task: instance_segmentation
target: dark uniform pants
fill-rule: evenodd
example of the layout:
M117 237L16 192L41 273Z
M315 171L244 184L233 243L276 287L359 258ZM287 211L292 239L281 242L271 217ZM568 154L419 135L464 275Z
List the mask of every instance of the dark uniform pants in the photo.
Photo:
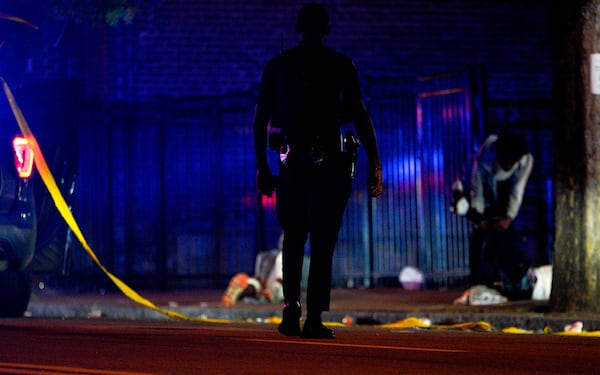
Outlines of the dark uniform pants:
M526 270L524 254L520 246L517 234L512 226L505 231L490 229L484 231L474 228L470 240L470 249L471 285L482 284L493 288L498 281L503 282L502 288L504 293L511 292L516 289L516 285L525 274ZM510 179L502 182L497 182L498 197L497 202L486 209L485 215L488 219L498 216L506 216L506 208L508 204L512 187Z
M345 159L346 154L338 153L324 158L321 165L316 165L308 155L290 154L285 165L280 165L280 173L276 197L276 208L278 220L283 230L284 236L282 253L283 259L283 288L285 300L289 302L300 301L302 270L304 255L304 246L310 233L310 264L306 294L308 311L320 312L329 310L333 254L344 213L351 191L351 179L348 172L348 164Z
M525 274L522 253L517 236L514 230L511 228L506 231L497 231L493 230L483 231L476 229L473 230L470 241L471 285L481 284L492 288L496 288L496 283L502 281L508 281L513 284L517 283ZM502 285L503 288L513 289L512 285Z

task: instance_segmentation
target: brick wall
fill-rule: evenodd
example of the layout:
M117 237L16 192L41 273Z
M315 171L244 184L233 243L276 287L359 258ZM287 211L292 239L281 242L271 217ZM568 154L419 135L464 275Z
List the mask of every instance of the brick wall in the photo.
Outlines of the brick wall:
M328 44L354 58L363 79L387 77L409 77L460 69L474 64L486 70L488 96L494 100L544 98L551 97L551 61L548 23L544 1L508 1L504 0L474 1L421 0L403 1L363 1L326 1L331 19L332 31L327 40ZM279 52L282 36L286 47L295 44L298 38L294 31L295 16L301 1L282 1L245 2L230 0L219 1L165 0L139 13L134 25L126 25L108 30L109 50L108 96L112 99L145 100L160 96L210 96L252 90L259 78L261 69L267 59Z
M35 0L25 0L1 5L0 10L26 18L39 25L40 29L35 31L7 21L0 22L0 31L5 40L0 61L3 76L18 84L41 80L78 79L85 84L87 95L113 100L146 101L161 96L212 96L254 90L264 63L280 50L282 38L286 47L293 46L298 38L294 31L295 15L302 1L176 0L151 1L139 11L133 24L107 27L71 19L66 23L50 15L50 10ZM545 0L514 1L510 0L407 0L403 1L361 0L349 2L330 0L325 2L330 12L332 30L326 41L329 45L351 56L358 66L363 81L383 78L414 77L464 68L474 65L485 69L487 95L490 100L492 120L516 122L519 116L506 110L523 101L551 99L551 58L550 33ZM522 108L523 115L531 117L531 108Z

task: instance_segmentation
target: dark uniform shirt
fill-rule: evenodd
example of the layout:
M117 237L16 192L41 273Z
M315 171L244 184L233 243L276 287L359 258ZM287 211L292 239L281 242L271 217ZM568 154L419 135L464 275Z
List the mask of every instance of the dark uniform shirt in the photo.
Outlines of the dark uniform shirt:
M350 58L319 43L311 43L303 41L298 45L283 52L268 62L263 72L257 105L271 114L271 127L279 128L294 142L300 143L311 142L314 137L319 137L327 144L339 143L340 135L340 124L353 120L352 100L360 102L361 98L358 76L354 64Z

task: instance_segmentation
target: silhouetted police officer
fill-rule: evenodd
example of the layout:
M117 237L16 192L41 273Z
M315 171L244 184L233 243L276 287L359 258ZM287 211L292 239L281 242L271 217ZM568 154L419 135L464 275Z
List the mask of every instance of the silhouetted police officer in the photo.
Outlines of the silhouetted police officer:
M526 140L519 134L504 133L499 135L491 134L478 151L475 159L471 176L471 209L466 217L474 222L470 242L471 285L483 284L491 288L497 287L496 283L501 280L501 291L511 299L526 297L529 293L519 288L520 281L526 274L528 266L525 252L520 246L520 240L512 225L520 211L526 186L534 164L534 157L528 150Z
M272 127L280 129L278 149L280 156L276 201L277 218L284 231L283 254L283 285L285 301L279 332L288 336L301 336L307 338L335 338L334 332L322 325L321 312L329 310L333 253L345 208L351 192L350 155L342 149L340 129L342 123L352 121L368 158L368 185L370 197L378 197L382 192L382 172L374 128L363 103L357 72L352 59L323 45L323 38L329 31L329 16L322 4L310 3L300 9L295 30L302 35L299 44L275 57L266 64L262 76L253 122L254 143L257 162L257 185L261 193L270 197L275 188L274 179L267 161L268 127L269 119ZM302 269L305 244L310 233L311 258L306 295L307 316L301 332L300 328L301 308L300 302Z

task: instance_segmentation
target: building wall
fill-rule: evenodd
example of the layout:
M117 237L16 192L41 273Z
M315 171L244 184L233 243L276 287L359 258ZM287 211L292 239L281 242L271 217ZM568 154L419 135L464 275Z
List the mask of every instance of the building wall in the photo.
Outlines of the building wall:
M39 111L34 118L44 118L43 102L56 108L56 99L68 97L70 106L48 119L31 123L32 129L57 138L52 129L77 122L80 169L76 211L90 240L109 266L120 274L138 275L202 270L218 277L253 268L253 255L267 244L254 240L261 219L255 214L258 202L253 197L252 154L248 129L252 114L252 102L264 63L283 48L293 46L298 38L294 31L295 16L302 3L298 1L158 0L146 2L132 23L109 26L86 19L58 19L36 1L24 0L16 4L3 4L0 10L30 19L41 27L37 30L9 22L0 23L0 29L7 41L0 51L0 65L3 75L19 95L34 92L37 86L53 87L64 95L49 95L46 100L37 99L25 112ZM371 1L325 1L330 13L332 30L325 43L353 57L359 70L366 99L388 100L380 90L401 81L410 87L419 77L472 68L481 73L480 100L483 134L502 129L521 131L530 140L537 164L527 193L523 227L524 239L545 250L552 239L540 238L539 229L552 227L548 203L553 167L550 124L551 76L550 33L545 0L447 1L443 0ZM234 179L215 171L215 161L239 170ZM75 269L86 274L95 269L89 260L81 259ZM358 269L365 266L358 257L337 254ZM397 150L407 146L383 139L385 149ZM174 173L181 182L171 182L170 165L182 168ZM192 268L193 260L180 259L193 252L200 267ZM268 231L269 247L276 244L276 232ZM165 134L185 137L180 141L163 139ZM178 195L170 195L167 186L176 186ZM382 256L394 256L392 245ZM401 249L409 260L411 249ZM217 183L211 183L210 176L218 176ZM170 203L175 209L163 212ZM221 149L208 149L212 143Z
M299 1L171 0L156 0L143 3L132 24L121 23L113 27L86 19L64 18L51 15L56 11L33 0L2 4L2 10L28 19L40 27L36 30L8 21L0 22L4 42L0 61L3 76L15 84L30 83L45 80L75 79L83 81L88 88L88 95L110 100L145 101L158 97L213 96L254 90L265 62L280 51L281 46L290 47L299 40L294 28L296 12L303 3ZM527 101L551 98L551 57L550 34L546 2L541 0L488 0L483 2L467 0L347 1L324 1L330 13L332 31L325 41L331 46L351 56L355 61L363 80L428 75L476 66L484 68L487 76L487 95L491 101ZM518 114L493 112L495 117L517 120Z
M551 63L548 21L545 2L537 0L519 1L493 0L482 2L465 0L364 1L327 1L331 22L331 32L325 41L331 46L349 55L354 59L362 78L409 77L463 69L469 66L483 66L486 71L489 97L495 100L549 98ZM251 2L206 0L201 2L190 0L165 0L139 13L133 25L124 25L108 30L108 98L123 100L145 100L160 96L210 96L252 90L259 79L262 67L268 59L279 52L282 41L285 48L291 46L299 40L294 30L296 12L302 3L297 1L273 1Z

